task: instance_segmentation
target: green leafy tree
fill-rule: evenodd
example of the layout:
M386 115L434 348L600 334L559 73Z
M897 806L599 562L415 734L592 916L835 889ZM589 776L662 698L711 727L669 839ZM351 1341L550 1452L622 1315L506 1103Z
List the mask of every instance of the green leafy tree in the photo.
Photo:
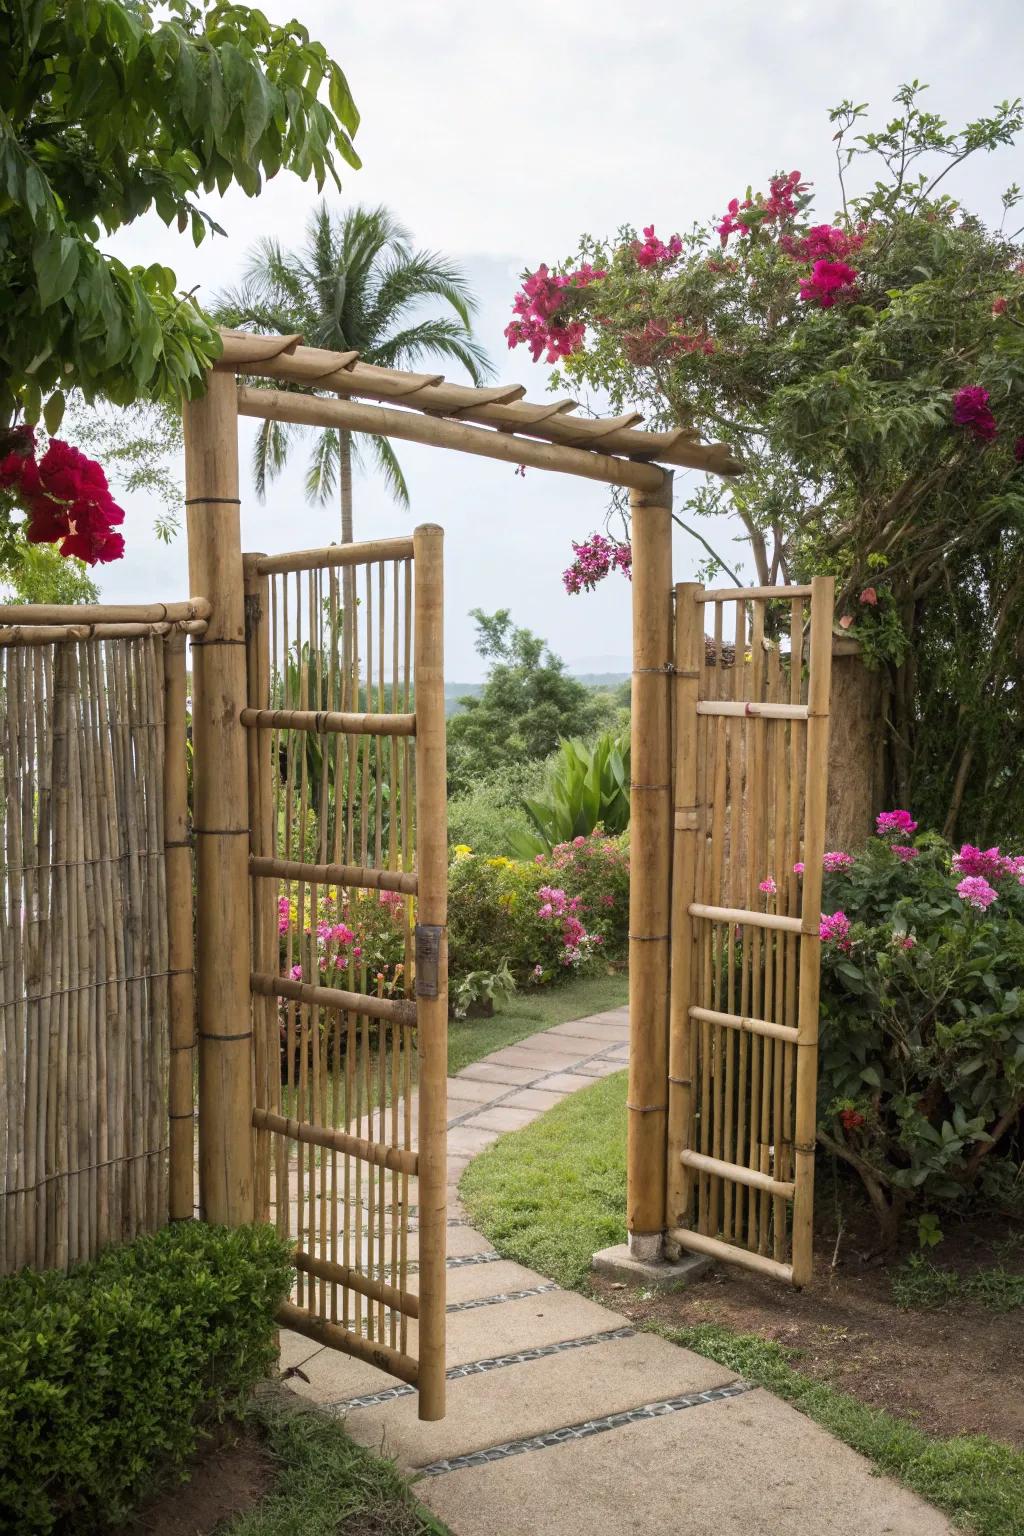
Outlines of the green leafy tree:
M433 252L413 250L410 235L386 208L353 207L335 218L323 202L310 219L305 246L296 252L285 251L276 239L263 240L254 250L241 286L222 295L216 305L217 318L226 326L259 332L301 334L309 345L337 351L358 350L364 362L390 368L412 368L446 358L458 362L478 384L491 374L486 354L470 329L475 306L466 278L455 263ZM316 429L306 480L309 499L325 502L338 490L340 497L342 543L353 539L352 470L361 450L350 432ZM258 494L264 495L268 481L283 468L296 435L305 429L267 420L260 428L254 450L253 472ZM396 500L406 507L410 497L402 469L388 437L370 436L365 440L373 462ZM431 313L425 307L438 300L449 312Z
M8 602L31 604L59 604L94 603L100 598L98 589L87 573L85 565L79 559L62 557L53 546L44 544L25 544L0 562L0 590Z
M132 268L99 249L100 240L150 210L198 243L217 226L196 199L237 185L251 197L282 168L316 180L337 179L337 161L359 164L350 139L359 121L344 74L297 21L277 25L246 5L171 0L160 7L150 0L20 0L0 10L0 349L0 428L21 414L30 425L43 416L51 432L59 427L67 385L120 404L192 394L220 345L215 329L194 304L178 295L173 270L161 264Z
M514 625L507 608L490 615L477 608L470 612L477 625L476 651L491 663L487 681L479 696L460 699L461 711L448 722L449 789L452 794L464 793L473 781L509 765L546 759L565 737L586 737L600 727L602 708L592 691L566 674L564 661L551 652L545 641L527 629Z
M677 425L734 443L748 467L736 482L707 484L690 498L693 513L731 513L741 522L758 583L798 582L819 571L836 574L840 623L860 639L868 661L886 669L887 803L908 804L950 835L958 824L985 839L1024 825L1024 782L1016 768L1024 747L1018 680L1024 658L1024 261L1019 230L989 229L950 195L951 176L974 157L1012 144L1024 122L1019 100L954 130L924 106L918 82L900 89L895 114L880 131L866 126L864 106L846 101L831 113L838 171L838 209L829 223L813 212L813 192L796 171L772 176L767 190L723 201L723 215L678 237L622 230L614 241L582 240L570 283L554 288L554 275L534 274L520 297L508 337L557 362L552 387L583 384L606 391L615 409L640 408L656 425ZM1013 185L1004 194L1004 226L1021 193Z

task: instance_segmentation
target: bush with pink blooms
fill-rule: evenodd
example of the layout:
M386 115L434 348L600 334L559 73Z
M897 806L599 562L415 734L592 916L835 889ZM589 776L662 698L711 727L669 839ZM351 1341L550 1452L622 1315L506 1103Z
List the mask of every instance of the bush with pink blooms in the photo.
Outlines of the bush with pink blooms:
M988 1209L1024 1209L1024 1125L1024 857L997 847L952 846L934 833L922 832L910 812L898 810L880 814L875 841L852 857L826 856L823 891L819 1143L861 1178L877 1216L882 1248L893 1248L906 1213L982 1204Z

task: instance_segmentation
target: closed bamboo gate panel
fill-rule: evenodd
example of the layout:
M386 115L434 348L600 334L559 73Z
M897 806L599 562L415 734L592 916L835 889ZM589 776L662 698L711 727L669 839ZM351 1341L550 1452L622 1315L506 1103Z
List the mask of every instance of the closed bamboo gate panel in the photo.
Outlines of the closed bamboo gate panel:
M296 1253L297 1281L282 1322L425 1389L421 1360L441 1342L429 1378L439 1379L443 1412L445 987L443 948L438 955L440 1025L428 1023L413 991L415 892L423 892L414 856L418 788L421 817L425 784L417 785L417 757L427 753L429 718L422 627L433 597L440 603L440 565L426 593L419 577L429 554L429 530L417 530L415 569L413 539L275 557L245 556L248 660L248 729L255 1021L257 1214L272 1221ZM447 869L443 769L443 694L439 694L440 803L429 811L442 830L441 914ZM439 1110L441 1150L429 1191L420 1176L429 1119L435 1141ZM434 1098L421 1117L418 1092L420 1066L435 1077ZM427 1283L427 1262L440 1250L441 1290ZM436 672L441 677L438 620Z
M667 1227L681 1248L735 1260L800 1285L810 1278L817 1046L820 901L825 809L832 597L830 581L817 579L812 587L716 595L691 584L677 589L676 824Z
M74 629L50 639L29 628L34 610L19 612L16 635L0 649L0 1001L4 1043L0 1057L0 1270L65 1268L168 1220L169 948L165 867L164 740L164 634L172 627L145 611L132 629L138 638L78 639ZM189 1011L188 988L174 1006Z

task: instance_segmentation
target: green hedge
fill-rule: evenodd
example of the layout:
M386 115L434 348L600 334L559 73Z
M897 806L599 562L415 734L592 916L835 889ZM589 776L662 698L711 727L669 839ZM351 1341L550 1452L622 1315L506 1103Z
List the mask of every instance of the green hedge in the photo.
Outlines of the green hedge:
M125 1518L158 1483L183 1465L197 1446L204 1425L239 1407L275 1360L274 1312L290 1286L288 1250L268 1226L229 1230L188 1222L111 1250L69 1274L25 1272L0 1280L0 1531L32 1533L101 1531Z

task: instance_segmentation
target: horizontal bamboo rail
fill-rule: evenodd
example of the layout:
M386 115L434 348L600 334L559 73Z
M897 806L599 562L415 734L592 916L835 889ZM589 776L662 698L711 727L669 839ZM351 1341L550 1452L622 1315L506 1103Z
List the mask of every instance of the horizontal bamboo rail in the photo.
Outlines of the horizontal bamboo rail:
M680 1156L684 1166L754 1188L780 1198L792 1199L796 1190L793 1182L779 1181L757 1170L688 1149L684 1149Z
M710 1257L725 1263L739 1265L788 1283L792 1283L793 1273L791 1265L779 1262L757 1253L685 1228L670 1229L669 1237L683 1249Z
M636 411L608 420L575 416L576 400L525 402L521 386L472 387L447 382L441 375L410 373L361 363L357 352L340 353L297 345L301 338L295 336L261 337L222 331L224 350L215 368L302 384L341 396L356 396L410 406L445 422L448 417L542 440L560 449L621 454L635 460L648 459L725 475L741 473L744 466L725 443L701 443L692 429L679 428L666 432L636 430L644 418Z
M375 713L359 714L337 711L316 711L297 709L265 709L243 708L240 713L241 724L245 727L264 730L287 729L305 730L319 735L330 734L398 736L414 736L416 732L416 713Z
M392 1021L412 1027L417 1024L417 1009L414 1003L312 984L285 977L262 973L254 973L251 978L251 990L258 995L279 997L329 1008L349 1011L359 1015Z
M813 591L810 585L803 586L794 585L783 587L760 586L731 588L705 589L694 596L697 603L717 603L729 601L768 600L789 600L809 597Z
M743 909L697 903L691 903L687 909L691 916L706 918L714 922L725 922L779 931L798 933L803 932L801 919Z
M689 1010L689 1016L696 1020L713 1024L743 1032L780 1040L795 1044L799 1038L797 1028L767 1021L696 1006L691 1006Z
M282 1327L301 1334L319 1344L353 1356L413 1386L418 1386L419 1368L415 1359L382 1343L366 1339L339 1325L317 1316L289 1302L281 1302L277 1312L277 1320Z
M374 1300L381 1302L395 1310L413 1318L419 1318L419 1297L414 1294L375 1279L352 1267L297 1250L292 1253L292 1261L297 1269L310 1275L340 1284Z
M289 1140L342 1152L378 1167L386 1168L396 1172L416 1175L418 1168L418 1154L413 1151L355 1136L338 1128L302 1122L256 1106L251 1113L254 1128L279 1134Z
M34 627L41 624L148 623L210 618L211 604L205 597L196 597L185 601L168 603L132 604L36 604L0 605L0 625L28 623Z
M318 570L387 561L411 559L413 554L413 538L394 538L344 545L331 545L325 548L291 552L283 555L261 555L245 558L246 568L250 566L256 575L263 576Z
M301 425L361 432L449 448L518 465L572 474L595 481L649 491L659 491L664 481L664 471L657 466L579 448L514 436L510 432L419 414L413 411L257 388L241 388L237 399L240 415Z
M805 720L809 718L808 706L802 705L740 701L699 701L696 706L697 715L756 718L780 720Z
M96 640L135 639L166 636L172 632L201 635L207 631L206 619L183 619L175 621L150 621L103 623L18 624L0 627L0 646L15 646Z
M350 888L393 891L415 895L418 887L417 873L332 863L310 863L266 857L251 856L249 862L250 876L297 881L314 885L335 885Z

